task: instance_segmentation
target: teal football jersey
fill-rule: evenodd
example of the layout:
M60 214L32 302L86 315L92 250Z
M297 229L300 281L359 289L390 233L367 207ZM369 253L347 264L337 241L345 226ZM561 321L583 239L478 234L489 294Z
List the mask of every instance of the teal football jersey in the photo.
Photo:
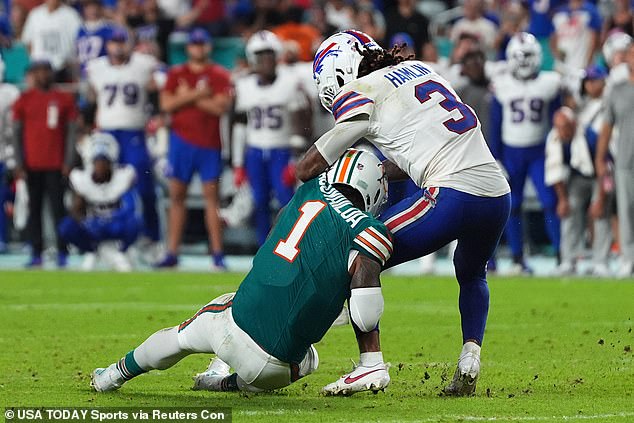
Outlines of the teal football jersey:
M241 284L233 301L233 317L238 326L251 336L265 351L284 362L300 363L311 344L318 342L324 335L340 313L345 301L349 297L351 277L348 269L351 250L356 250L384 265L392 253L391 235L383 223L355 207L338 191L330 185L323 174L302 185L282 212L266 241L255 256L252 269Z

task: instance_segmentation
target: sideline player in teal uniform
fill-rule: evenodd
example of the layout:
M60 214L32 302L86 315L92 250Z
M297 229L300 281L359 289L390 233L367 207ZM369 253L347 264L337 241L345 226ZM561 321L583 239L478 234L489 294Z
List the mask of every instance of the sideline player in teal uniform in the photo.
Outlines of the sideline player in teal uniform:
M318 366L318 356L313 344L320 341L342 310L344 303L348 299L351 319L358 334L376 331L384 307L379 278L381 268L392 254L391 236L385 225L374 217L388 194L383 166L372 153L349 149L330 169L301 186L283 211L266 241L254 258L253 266L236 293L225 294L213 300L180 325L161 330L152 335L138 347L110 366L92 371L91 386L98 391L114 391L134 377L151 370L169 368L191 353L217 353L208 370L196 376L194 388L216 391L257 391L281 388L313 372ZM367 390L385 389L390 379L376 338L362 347L362 362L344 388L347 394Z

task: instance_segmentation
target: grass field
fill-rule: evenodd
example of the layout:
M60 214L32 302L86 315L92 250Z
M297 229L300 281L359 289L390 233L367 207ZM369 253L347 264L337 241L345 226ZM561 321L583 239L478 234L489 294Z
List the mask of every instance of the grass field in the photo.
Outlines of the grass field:
M48 272L0 272L0 406L215 406L232 407L234 421L292 421L313 422L350 421L420 421L424 422L477 421L563 421L634 422L634 283L627 281L490 278L491 307L482 359L482 375L475 398L441 398L437 394L451 376L461 347L456 283L450 278L423 278L383 277L386 308L381 325L384 356L391 364L392 383L386 393L365 393L347 398L326 398L318 395L321 387L352 367L350 359L358 357L351 327L334 327L317 346L321 366L316 373L286 389L270 394L246 395L189 391L192 375L205 368L210 357L202 355L188 357L170 370L142 375L114 393L98 394L89 391L89 372L94 368L112 363L159 328L175 325L191 316L198 307L222 293L235 290L242 275L228 274L141 273L131 274Z

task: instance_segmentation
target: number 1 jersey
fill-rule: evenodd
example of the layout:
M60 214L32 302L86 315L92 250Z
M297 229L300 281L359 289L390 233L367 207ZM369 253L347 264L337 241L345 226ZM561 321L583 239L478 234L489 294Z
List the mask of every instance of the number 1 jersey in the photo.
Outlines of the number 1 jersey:
M383 223L356 208L340 193L327 182L324 173L300 187L292 199L282 212L267 239L255 256L252 269L241 284L233 301L233 316L236 323L242 329L268 353L287 363L300 363L310 345L320 340L341 312L344 302L350 295L349 261L359 254L365 255L384 265L392 253L391 236Z
M370 123L367 138L391 161L408 174L419 187L449 187L477 196L496 197L508 193L510 189L489 148L480 129L481 125L472 109L463 103L447 81L421 61L405 61L397 65L380 69L344 85L333 102L332 110L335 121L340 122L361 114L368 114Z
M156 59L152 56L134 52L130 57L128 61L121 65L112 65L107 56L99 57L88 62L86 70L89 83L97 95L97 106L96 123L98 128L106 130L115 130L119 129L132 130L144 129L148 117L146 108L148 99L147 87L154 75L157 65Z

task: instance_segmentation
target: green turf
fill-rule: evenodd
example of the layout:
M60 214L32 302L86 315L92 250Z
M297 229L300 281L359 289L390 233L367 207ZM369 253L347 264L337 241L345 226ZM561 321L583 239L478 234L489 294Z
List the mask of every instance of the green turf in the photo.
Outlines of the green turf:
M0 272L0 406L232 406L235 421L287 421L318 422L343 421L563 421L634 422L634 376L633 349L634 285L631 281L524 279L491 278L491 308L482 359L482 375L475 398L444 398L437 395L452 373L461 345L457 300L458 286L451 278L410 278L384 277L385 313L381 323L384 357L392 363L392 382L386 393L366 393L347 398L320 398L318 389L352 367L350 359L357 356L351 327L333 328L319 345L320 367L316 373L290 387L273 394L246 395L190 392L191 375L205 368L209 357L202 355L188 357L172 369L140 376L115 393L95 394L88 389L90 370L115 361L157 329L179 323L192 315L203 303L237 287L241 275L150 273L121 275L108 273Z

